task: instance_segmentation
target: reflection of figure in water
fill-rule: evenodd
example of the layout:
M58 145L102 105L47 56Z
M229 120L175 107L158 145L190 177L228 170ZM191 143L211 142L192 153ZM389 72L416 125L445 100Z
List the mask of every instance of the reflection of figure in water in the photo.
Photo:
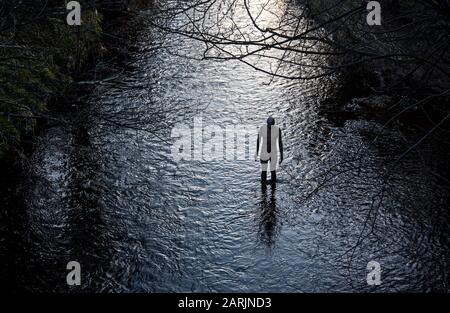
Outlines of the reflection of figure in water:
M267 180L267 174L268 164L270 161L271 180L272 184L276 182L276 173L278 154L278 147L280 152L280 165L283 160L283 149L281 129L277 126L275 126L275 121L273 117L269 117L267 120L267 125L263 125L258 132L256 152L255 155L255 161L257 160L258 154L261 146L260 160L261 164L261 180L264 184Z
M271 194L268 200L267 193L267 185L263 183L262 187L261 214L259 223L260 233L264 241L269 247L273 245L275 235L277 230L276 207L276 200L275 196L276 186L275 184L271 184Z

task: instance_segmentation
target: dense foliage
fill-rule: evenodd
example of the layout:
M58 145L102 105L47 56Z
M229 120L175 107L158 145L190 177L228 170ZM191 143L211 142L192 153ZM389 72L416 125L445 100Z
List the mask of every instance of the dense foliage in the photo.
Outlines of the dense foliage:
M32 134L39 118L45 117L48 102L63 97L77 73L81 72L92 55L100 52L101 22L102 18L94 8L87 6L83 9L82 16L83 23L80 27L67 25L66 20L67 11L62 1L21 1L8 0L0 2L0 136L0 160L8 150L18 150L22 139Z

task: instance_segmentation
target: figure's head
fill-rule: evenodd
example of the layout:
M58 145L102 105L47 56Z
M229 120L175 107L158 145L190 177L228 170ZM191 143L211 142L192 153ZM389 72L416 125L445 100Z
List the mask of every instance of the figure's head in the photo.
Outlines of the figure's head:
M269 116L267 120L267 124L270 126L274 125L275 123L275 119L271 116Z

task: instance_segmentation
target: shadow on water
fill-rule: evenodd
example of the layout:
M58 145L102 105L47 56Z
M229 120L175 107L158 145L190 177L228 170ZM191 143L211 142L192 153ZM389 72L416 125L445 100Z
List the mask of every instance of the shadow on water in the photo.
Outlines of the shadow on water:
M66 229L69 250L67 262L72 261L76 261L80 263L83 273L83 280L89 280L82 285L89 287L88 290L102 290L101 285L104 280L102 273L108 273L108 263L111 258L111 254L108 247L107 225L103 218L104 208L101 201L102 195L104 191L99 178L99 172L101 168L101 159L96 151L91 145L87 126L83 123L75 128L73 132L73 139L72 143L75 148L70 157L70 179L68 182L68 189L70 192L67 203L67 208L70 212L67 220ZM101 273L97 271L100 268L104 270Z
M260 206L259 229L261 239L266 245L269 249L275 244L277 233L279 233L279 224L277 221L276 189L276 183L270 182L266 184L262 183L261 186L261 199ZM271 191L268 194L268 189Z

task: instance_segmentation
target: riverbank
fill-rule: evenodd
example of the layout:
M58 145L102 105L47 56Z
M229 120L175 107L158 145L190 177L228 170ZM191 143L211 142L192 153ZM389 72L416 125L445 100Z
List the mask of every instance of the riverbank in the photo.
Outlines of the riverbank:
M39 129L50 123L63 122L65 118L57 115L70 109L67 105L76 101L79 86L76 82L80 80L98 79L103 74L108 76L108 68L102 68L103 59L119 58L124 52L132 34L124 22L131 19L129 10L111 11L103 4L98 10L88 1L80 1L82 9L82 26L69 26L66 22L67 9L57 3L36 1L32 3L17 4L13 1L5 1L0 8L0 14L2 18L2 33L0 37L0 81L2 82L0 90L0 162L3 166L23 167L26 163L26 157L32 147L32 142ZM137 9L143 7L151 1L130 1L130 8ZM90 89L87 85L83 89Z
M13 5L13 1L0 5L0 13L15 17L18 25L3 23L0 27L10 31L2 32L0 50L0 194L2 202L0 213L0 233L1 243L8 252L2 256L2 264L15 264L16 245L29 231L24 218L27 211L25 201L27 193L24 178L32 176L30 157L39 143L39 139L49 128L61 126L69 128L77 124L76 113L90 105L82 100L91 94L98 82L115 74L114 64L122 65L127 59L129 46L135 39L135 29L139 27L134 9L140 9L136 4L144 5L150 1L134 1L128 11L100 11L87 7L82 11L82 23L81 27L67 26L65 16L66 12L63 7L51 6L45 7L38 3L23 5ZM26 273L5 270L0 273L11 290L15 290L18 278ZM10 4L9 11L5 11L6 5ZM36 18L35 12L42 12ZM63 144L70 145L69 141Z
M373 9L366 8L366 4L353 1L336 1L309 1L307 7L311 18L318 24L325 23L324 27L327 33L327 40L341 55L330 60L330 67L337 71L339 84L337 91L323 105L323 111L350 117L374 118L384 122L389 121L417 131L433 127L450 114L450 100L448 87L450 79L450 74L447 69L450 58L446 43L447 39L444 30L448 25L448 4L437 2L427 6L421 1L402 2L395 0L382 0L377 2L380 6L380 25L369 25L367 19ZM340 24L327 23L330 15L341 21ZM449 129L448 119L442 126Z
M450 80L448 69L450 57L447 47L448 40L443 30L448 26L448 14L450 7L441 1L428 5L420 1L401 2L394 0L378 0L381 8L381 25L369 25L366 18L371 10L366 8L366 2L337 1L309 1L307 7L314 23L318 24L325 23L324 28L328 34L327 39L331 47L342 55L329 59L329 67L336 70L335 90L321 105L321 113L340 127L349 120L371 120L380 123L384 128L399 131L410 145L390 162L395 163L413 153L425 157L424 163L436 165L435 173L442 177L442 185L449 186L450 182L444 178L450 174L448 163L450 143L447 139L450 131L450 92L448 88ZM329 16L334 16L340 23L327 23Z
M87 9L82 16L82 26L78 29L65 25L65 16L61 14L56 17L50 16L28 23L24 23L23 28L17 27L7 46L3 43L1 47L0 76L1 84L0 93L0 196L2 200L0 238L6 242L17 242L19 233L26 234L27 230L16 226L25 223L22 219L26 211L25 198L27 193L24 180L32 175L30 157L39 143L39 138L50 128L55 126L72 127L78 125L77 112L87 109L88 104L82 100L91 94L98 82L115 74L117 70L113 66L121 67L128 57L129 46L136 39L134 30L141 27L134 11L104 12ZM13 289L18 273L1 272ZM13 252L15 247L7 247ZM7 259L6 263L15 261ZM141 8L134 5L133 9ZM26 20L24 15L21 20Z
M3 19L0 52L0 79L2 83L0 89L0 150L1 194L5 207L22 207L17 201L22 198L22 176L29 171L29 158L34 148L36 138L46 129L55 125L75 123L72 118L85 104L81 98L89 94L95 86L96 82L115 74L115 69L111 68L112 61L121 65L127 57L129 44L135 39L133 28L139 28L133 12L148 5L150 1L131 1L128 10L115 11L101 10L88 6L88 1L79 1L82 5L82 26L70 26L66 24L66 10L62 7L48 3L40 3L17 5L11 1L3 3L0 9L0 14L7 18ZM84 81L90 84L79 84Z

